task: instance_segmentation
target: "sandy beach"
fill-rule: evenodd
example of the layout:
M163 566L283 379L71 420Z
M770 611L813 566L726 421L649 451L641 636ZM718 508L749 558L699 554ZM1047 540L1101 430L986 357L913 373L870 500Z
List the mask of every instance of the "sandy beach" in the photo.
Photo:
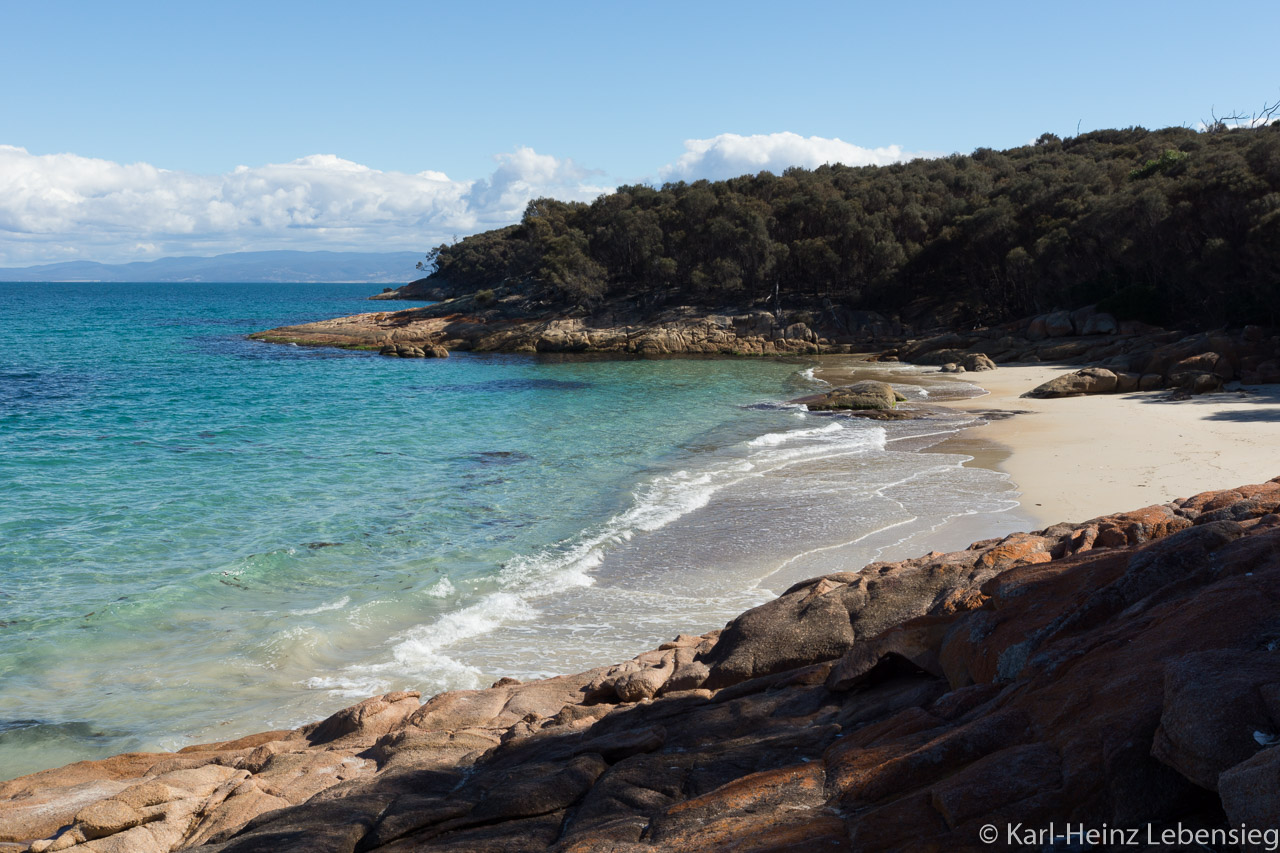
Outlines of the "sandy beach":
M1264 481L1280 474L1280 385L1255 386L1172 402L1165 391L1049 399L1024 398L1019 396L1047 380L1079 367L1057 365L1003 366L994 371L962 375L988 392L986 396L942 404L956 409L1015 411L1019 414L978 427L948 446L952 450L965 441L994 442L1008 452L988 457L995 466L1008 473L1020 492L1024 512L1045 525L1063 521L1079 522L1111 512L1183 498L1205 491ZM819 372L830 381L838 379L839 368Z

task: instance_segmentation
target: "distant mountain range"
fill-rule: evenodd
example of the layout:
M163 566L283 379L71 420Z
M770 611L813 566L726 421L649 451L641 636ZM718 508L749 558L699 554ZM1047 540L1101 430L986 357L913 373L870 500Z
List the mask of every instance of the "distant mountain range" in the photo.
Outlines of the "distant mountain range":
M422 276L414 267L424 257L421 252L376 253L315 251L265 251L231 253L208 257L170 257L151 261L120 264L106 264L89 261L73 261L17 268L0 268L0 281L42 281L55 282L88 281L116 282L129 281L169 282L357 282L401 284Z

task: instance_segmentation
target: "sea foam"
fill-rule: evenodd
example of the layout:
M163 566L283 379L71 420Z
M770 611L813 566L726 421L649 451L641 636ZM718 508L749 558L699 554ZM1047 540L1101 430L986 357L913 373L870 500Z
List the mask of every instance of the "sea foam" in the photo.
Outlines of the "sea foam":
M719 493L755 478L776 474L790 466L884 450L887 434L882 427L843 418L814 427L768 433L699 456L703 467L688 467L650 477L635 487L630 505L607 520L555 545L507 561L496 576L500 591L485 593L463 608L403 632L391 639L388 661L352 667L337 676L313 677L305 681L306 686L349 698L363 692L386 690L408 674L452 687L476 686L480 672L445 653L446 649L516 623L534 620L539 612L534 603L548 596L560 596L595 584L594 574L612 551L645 534L653 534L708 506ZM454 586L444 577L426 592L434 597L443 588L454 594Z

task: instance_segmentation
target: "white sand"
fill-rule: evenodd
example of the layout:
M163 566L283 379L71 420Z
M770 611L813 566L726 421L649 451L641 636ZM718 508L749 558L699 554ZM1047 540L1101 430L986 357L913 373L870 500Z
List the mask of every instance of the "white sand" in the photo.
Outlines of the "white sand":
M1206 491L1265 481L1280 474L1280 385L1254 386L1242 392L1224 392L1170 402L1167 392L1098 395L1055 399L1028 399L1019 396L1054 376L1079 368L1056 366L1005 367L963 377L987 390L990 395L950 404L955 408L1019 410L1029 412L982 426L974 433L1005 446L1010 455L999 464L1021 491L1024 511L1043 522L1080 521L1113 512L1133 509Z
M1007 454L987 454L995 467L1008 473L1020 492L1023 512L1045 525L1063 521L1082 521L1105 514L1139 508L1202 492L1264 481L1280 475L1280 385L1252 386L1242 391L1204 395L1181 401L1169 401L1167 392L1098 395L1055 399L1028 399L1019 395L1056 376L1079 368L1072 366L1003 366L994 371L961 375L963 379L986 389L989 395L943 404L958 409L1026 412L973 429L964 438L986 439L1003 447ZM821 371L825 378L839 381L844 363Z

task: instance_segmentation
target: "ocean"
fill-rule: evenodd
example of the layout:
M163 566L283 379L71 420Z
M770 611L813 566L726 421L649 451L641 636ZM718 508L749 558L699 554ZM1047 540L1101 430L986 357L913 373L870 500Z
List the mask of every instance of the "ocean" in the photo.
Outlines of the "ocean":
M397 360L366 353L268 344L245 339L251 331L371 310L368 284L0 283L0 779L126 751L171 749L309 722L377 692L483 687L502 676L529 679L621 661L682 633L703 633L807 577L966 543L975 529L991 535L1025 527L1008 479L944 443L974 418L880 422L808 413L785 401L821 389L816 359L637 359L456 353L447 360ZM908 367L867 367L917 398L976 393L972 386Z

